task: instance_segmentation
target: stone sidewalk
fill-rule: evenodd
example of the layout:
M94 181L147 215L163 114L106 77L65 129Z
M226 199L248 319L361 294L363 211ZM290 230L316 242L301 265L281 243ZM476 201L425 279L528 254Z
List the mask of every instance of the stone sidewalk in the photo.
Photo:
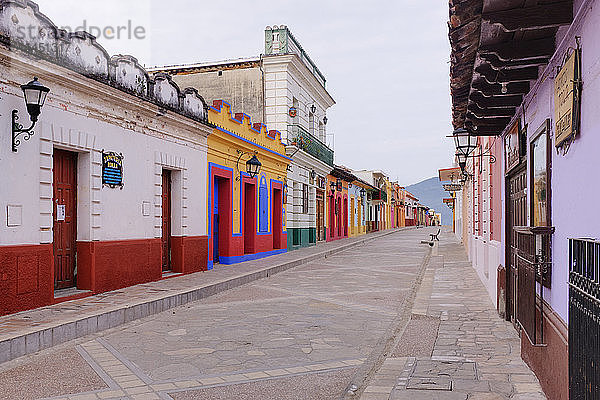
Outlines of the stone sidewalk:
M311 247L261 259L232 265L217 265L213 270L172 277L158 281L134 286L75 300L68 301L36 309L0 317L0 364L4 362L78 338L101 331L219 293L224 291L348 249L399 231L414 228L400 228L321 244Z
M546 399L536 377L520 357L520 339L513 326L499 317L486 291L467 258L464 249L453 234L444 231L434 249L413 306L411 320L397 342L397 347L386 359L370 381L360 396L361 400L537 400Z

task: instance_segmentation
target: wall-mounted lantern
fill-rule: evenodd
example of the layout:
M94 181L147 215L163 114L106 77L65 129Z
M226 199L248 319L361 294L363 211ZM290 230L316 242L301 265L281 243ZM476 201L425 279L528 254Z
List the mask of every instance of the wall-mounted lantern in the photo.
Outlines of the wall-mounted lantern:
M313 103L310 108L311 113L314 114L315 114L316 110L316 107Z
M364 188L361 188L360 193L361 197L364 197L366 192Z
M255 152L253 156L246 162L246 171L250 178L257 176L260 171L262 165L257 157ZM244 152L240 150L237 150L238 156L239 154L236 164L236 168L239 173L239 161L241 160L242 156L249 153ZM239 181L240 179L239 174L235 179Z
M41 112L41 108L44 104L47 95L50 89L44 86L39 82L36 76L33 80L25 85L21 85L21 89L23 90L25 102L32 124L28 129L23 129L23 126L18 122L19 118L17 109L12 111L12 151L17 153L17 147L22 143L18 136L24 133L23 139L28 140L34 133L32 131L38 119L38 117Z
M468 156L474 151L477 146L477 137L470 134L466 129L462 128L458 128L453 132L452 136L454 140L457 151L457 155L459 153Z
M337 191L342 191L342 182L340 178L337 178L336 183L336 187Z
M316 172L313 170L311 170L309 176L312 182L313 181L314 181L316 177Z
M324 115L323 120L324 125L328 125L327 124L328 119L326 115L325 117Z

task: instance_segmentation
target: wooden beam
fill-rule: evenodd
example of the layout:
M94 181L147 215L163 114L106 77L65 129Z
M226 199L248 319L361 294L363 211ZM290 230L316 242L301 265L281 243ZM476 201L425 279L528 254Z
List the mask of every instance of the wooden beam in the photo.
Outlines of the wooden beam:
M489 126L506 126L511 120L512 116L508 117L488 117L480 118L470 112L467 112L466 117L469 121L471 121L473 125L480 127L485 126L491 127Z
M472 134L476 135L477 136L499 136L504 130L506 126L500 126L502 125L494 126L477 126L477 130L473 129L474 126L470 123L466 123L464 124L468 127L472 129Z
M474 115L479 118L490 117L512 117L516 111L516 107L494 108L483 108L479 107L476 103L472 102L468 106L467 110Z
M515 69L522 68L528 66L537 66L546 65L549 61L548 57L533 58L524 60L510 60L506 61L500 60L496 54L490 53L482 53L478 55L489 64L493 67L492 68L497 70L504 69Z
M483 13L482 19L493 24L499 24L505 31L510 32L525 30L535 30L562 26L571 24L573 17L573 0L556 3L544 4L521 8Z
M519 40L495 44L489 45L484 45L479 47L479 54L493 54L503 61L508 61L534 59L541 58L549 58L553 55L555 48L555 36L530 40Z
M495 108L512 107L516 107L520 105L522 101L523 96L521 95L502 96L486 97L478 92L472 92L469 98L474 102L481 108Z
M515 82L536 80L538 77L538 68L533 66L518 69L500 70L494 70L489 64L485 63L475 67L475 72L482 76L487 81L491 84L501 82Z

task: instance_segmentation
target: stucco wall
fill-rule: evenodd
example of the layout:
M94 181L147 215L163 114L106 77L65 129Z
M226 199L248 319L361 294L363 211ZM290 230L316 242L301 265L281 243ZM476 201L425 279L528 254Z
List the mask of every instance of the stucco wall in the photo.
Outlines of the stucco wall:
M236 68L216 68L212 71L201 72L185 74L177 74L173 76L173 80L181 87L195 87L209 105L215 100L224 100L231 104L233 111L249 114L254 122L266 122L263 113L264 100L263 95L263 83L262 72L258 65L252 67Z

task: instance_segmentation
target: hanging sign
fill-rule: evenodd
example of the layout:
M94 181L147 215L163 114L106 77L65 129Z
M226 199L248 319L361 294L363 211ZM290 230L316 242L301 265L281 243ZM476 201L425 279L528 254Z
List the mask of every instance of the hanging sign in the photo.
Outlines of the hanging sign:
M102 151L102 184L108 186L112 188L120 187L122 190L123 184L123 155L120 153L118 154L114 152L106 152Z
M554 97L555 113L554 117L555 123L555 146L558 147L567 139L577 134L579 96L580 68L580 51L575 49L567 59L555 78L554 87Z
M289 115L292 119L293 118L297 116L297 111L296 107L290 107L289 110Z
M444 191L453 192L462 190L462 185L457 183L451 183L449 184L443 184Z

